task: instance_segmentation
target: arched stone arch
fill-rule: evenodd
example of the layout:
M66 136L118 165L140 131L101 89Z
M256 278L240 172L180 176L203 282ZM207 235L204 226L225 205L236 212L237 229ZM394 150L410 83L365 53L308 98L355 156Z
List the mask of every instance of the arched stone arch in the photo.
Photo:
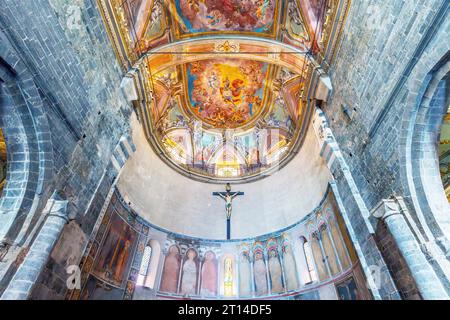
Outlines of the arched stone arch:
M411 92L406 101L413 101L404 114L401 136L402 142L400 158L402 181L406 200L414 209L414 217L425 242L436 242L447 255L450 251L450 218L448 214L450 206L446 198L439 172L439 167L437 151L437 143L443 115L448 105L439 101L439 95L446 90L450 66L450 53L448 50L437 62L428 56L428 61L422 62L434 66L421 78L422 84L417 93Z
M20 59L4 34L0 32L0 39L2 46L0 53L0 124L4 134L8 152L8 168L7 180L0 203L0 241L9 245L16 244L20 245L24 243L38 217L33 214L43 208L44 202L41 197L53 173L53 156L52 143L47 119L39 90L34 82L31 74L24 63Z

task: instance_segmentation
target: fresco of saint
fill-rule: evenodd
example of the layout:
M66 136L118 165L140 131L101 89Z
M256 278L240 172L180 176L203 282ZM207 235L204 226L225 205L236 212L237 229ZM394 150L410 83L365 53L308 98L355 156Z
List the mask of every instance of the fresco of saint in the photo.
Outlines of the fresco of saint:
M178 281L180 268L180 254L179 250L177 246L174 245L169 248L168 253L165 260L160 288L160 291L164 292L175 293L177 292Z
M280 262L278 258L278 255L275 249L271 249L269 252L269 256L268 265L270 275L271 283L271 287L272 293L280 293L284 291L284 288L282 282L282 275L281 266Z
M224 260L224 273L223 277L224 289L224 296L233 296L234 292L233 287L234 282L233 280L234 276L233 267L233 258L227 256Z
M261 295L265 295L269 292L268 291L266 272L266 266L264 260L263 253L259 250L255 252L254 273L255 282L256 290L256 295L261 296Z
M181 294L185 295L189 295L196 294L197 280L197 254L195 250L189 249L186 254L187 258L183 266L183 272L181 284Z
M299 288L299 283L297 269L295 259L293 254L291 245L287 243L283 246L283 257L285 276L286 282L286 286L288 291L293 290L295 290Z
M118 286L121 286L127 269L136 238L136 234L127 223L122 220L119 216L115 215L112 218L112 222L104 241L94 267L94 274L104 280Z
M205 252L205 260L202 268L201 295L206 296L217 296L217 262L215 254L211 251Z
M239 267L239 293L241 297L244 297L251 296L252 292L251 269L251 267L249 259L248 252L245 251L240 254Z

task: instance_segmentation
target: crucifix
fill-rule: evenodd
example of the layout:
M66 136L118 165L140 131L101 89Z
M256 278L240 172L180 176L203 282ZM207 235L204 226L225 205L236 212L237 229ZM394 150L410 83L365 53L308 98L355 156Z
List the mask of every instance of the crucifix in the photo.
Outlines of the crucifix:
M230 183L227 183L225 188L226 192L213 192L213 196L218 196L225 200L225 206L227 222L227 240L230 240L230 236L231 232L230 231L231 225L230 220L231 222L232 206L232 201L235 197L240 195L244 195L244 192L236 191L238 192L231 192L231 187Z

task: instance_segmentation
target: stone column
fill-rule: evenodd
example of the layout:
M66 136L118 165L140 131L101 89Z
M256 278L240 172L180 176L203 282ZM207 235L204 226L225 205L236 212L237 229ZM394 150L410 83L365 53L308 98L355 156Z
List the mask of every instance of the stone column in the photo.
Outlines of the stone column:
M1 300L25 300L29 297L35 284L44 268L50 254L64 226L68 222L67 213L67 200L62 200L55 192L48 201L44 209L43 214L47 216L46 220L42 228L39 232L23 262L19 267L11 281L1 297Z
M422 297L427 300L447 300L449 297L431 265L427 260L418 243L405 218L401 212L399 204L395 198L382 200L376 208L372 211L372 215L376 218L381 219L386 225L394 239L401 253L407 264L412 276L415 280L417 286Z

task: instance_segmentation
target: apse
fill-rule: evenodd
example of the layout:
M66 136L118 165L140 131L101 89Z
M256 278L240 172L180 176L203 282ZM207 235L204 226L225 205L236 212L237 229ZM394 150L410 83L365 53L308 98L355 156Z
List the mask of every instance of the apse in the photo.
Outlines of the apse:
M187 313L194 300L223 300L217 305L227 306L226 300L243 300L231 305L272 306L271 300L355 300L448 299L450 291L449 138L448 78L450 62L448 0L375 1L325 0L51 0L26 1L0 0L0 263L0 300L25 299L92 300L175 300L184 307L177 313ZM164 306L164 315L178 312Z
M105 293L96 289L101 282L111 287L111 298L123 288L125 297L168 299L182 297L196 299L282 297L299 298L299 288L306 287L310 292L301 298L311 296L336 297L329 288L317 289L325 283L345 279L340 289L345 297L354 297L358 286L361 297L366 295L355 255L346 230L337 224L341 212L333 194L332 176L324 159L313 119L317 106L315 86L322 82L327 71L320 63L333 51L334 41L329 34L339 21L334 18L340 2L264 1L101 1L103 14L112 18L105 20L106 28L115 37L114 46L126 74L121 88L135 108L136 114L131 116L131 137L135 150L124 164L103 219L108 226L98 238L102 252L95 246L87 250L96 259L81 267L89 275L81 292L75 292L72 298L92 299ZM109 241L113 234L129 244L121 250L124 260L104 261L114 247ZM131 273L120 273L129 269Z
M332 52L337 38L331 38L331 32L340 22L334 18L341 3L337 1L246 1L112 1L101 1L106 26L114 39L113 43L126 75L122 84L123 91L133 104L137 117L132 117L132 138L137 150L125 164L117 186L124 198L138 214L156 225L181 234L219 240L225 237L223 200L212 195L223 191L224 184L231 183L231 189L244 193L242 197L233 199L234 216L230 224L234 238L243 238L276 231L297 222L319 204L332 177L320 155L311 121L316 106L314 86L323 81L326 70L321 64Z

